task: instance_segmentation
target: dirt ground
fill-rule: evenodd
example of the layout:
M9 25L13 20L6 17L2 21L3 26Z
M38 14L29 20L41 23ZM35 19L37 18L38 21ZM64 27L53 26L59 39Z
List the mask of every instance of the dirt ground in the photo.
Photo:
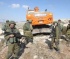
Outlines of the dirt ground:
M60 52L57 52L55 49L51 50L50 50L47 42L46 44L43 40L42 38L42 40L35 42L37 43L31 44L30 43L26 46L29 47L25 49L24 52L20 58L21 59L70 59L70 47L68 47L66 46L66 42L64 41L60 42L59 46L60 48ZM48 41L47 39L46 41ZM49 42L50 42L50 41L49 40Z
M51 43L50 42L50 41L46 39L45 40L45 36L41 38L39 37L38 37L34 39L34 43L32 44L33 43L29 43L27 44L25 49L22 48L20 49L21 51L19 58L20 59L70 59L70 47L68 47L66 46L66 42L64 41L60 42L59 46L60 48L60 52L57 52L55 49L51 50L50 50L47 42ZM2 50L0 50L0 59L5 59L5 55L7 54L8 47L6 46L2 46Z

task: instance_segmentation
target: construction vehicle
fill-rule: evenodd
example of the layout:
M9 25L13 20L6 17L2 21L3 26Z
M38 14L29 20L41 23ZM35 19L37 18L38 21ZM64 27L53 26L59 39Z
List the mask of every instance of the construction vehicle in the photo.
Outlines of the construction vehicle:
M34 10L32 10L28 9L27 12L26 16L26 20L31 20L32 21L33 31L32 33L35 34L39 34L46 33L44 34L49 33L51 32L51 25L53 22L53 17L52 13L48 12L46 11L48 10L46 10L42 12L40 12L38 7L35 7Z

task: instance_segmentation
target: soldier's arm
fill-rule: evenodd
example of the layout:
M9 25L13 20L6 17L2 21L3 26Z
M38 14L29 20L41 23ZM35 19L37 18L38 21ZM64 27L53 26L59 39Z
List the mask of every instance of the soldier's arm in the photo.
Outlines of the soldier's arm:
M8 36L10 35L6 36L5 35L5 39L8 41L10 37Z
M14 34L9 32L5 32L4 35L5 35L5 39L8 40L10 40L8 39L14 37Z
M9 38L13 38L15 36L12 34L5 36L5 38L8 42Z

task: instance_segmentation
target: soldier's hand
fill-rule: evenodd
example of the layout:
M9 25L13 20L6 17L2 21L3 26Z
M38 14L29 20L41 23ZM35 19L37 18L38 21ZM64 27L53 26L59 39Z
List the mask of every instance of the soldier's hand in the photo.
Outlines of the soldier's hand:
M20 42L24 43L25 42L25 38L23 36L20 40Z
M20 38L23 39L25 39L25 37Z
M12 34L10 35L8 36L10 37L14 37L14 35Z

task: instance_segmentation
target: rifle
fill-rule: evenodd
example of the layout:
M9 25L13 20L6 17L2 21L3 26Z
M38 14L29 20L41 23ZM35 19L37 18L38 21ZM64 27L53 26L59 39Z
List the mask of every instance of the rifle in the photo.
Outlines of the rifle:
M15 37L21 39L23 37L27 37L23 35L22 35L19 33L8 32L4 32L4 34L9 35L13 34Z

